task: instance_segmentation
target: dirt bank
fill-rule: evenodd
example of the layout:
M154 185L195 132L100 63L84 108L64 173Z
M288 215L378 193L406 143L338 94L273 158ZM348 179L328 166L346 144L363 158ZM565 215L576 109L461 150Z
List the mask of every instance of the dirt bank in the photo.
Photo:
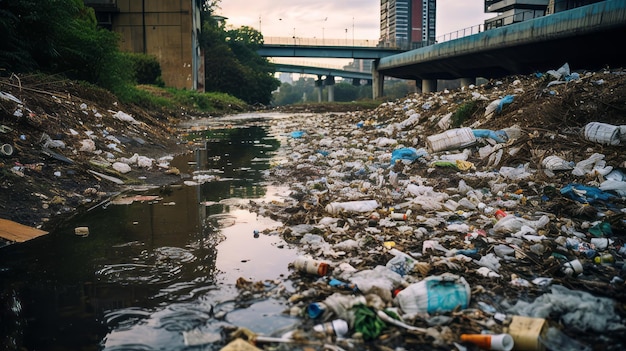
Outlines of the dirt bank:
M151 184L165 184L177 180L177 174L158 166L158 158L184 151L185 145L178 140L175 128L178 116L162 111L148 111L135 106L122 104L107 91L75 82L40 76L13 77L0 80L0 141L9 151L0 156L0 217L26 225L49 230L59 221L74 213L77 209L89 207L124 189L128 185ZM124 157L131 158L134 154L153 160L149 165L131 164L130 171L123 173L112 168L112 164ZM118 184L118 179L125 184Z

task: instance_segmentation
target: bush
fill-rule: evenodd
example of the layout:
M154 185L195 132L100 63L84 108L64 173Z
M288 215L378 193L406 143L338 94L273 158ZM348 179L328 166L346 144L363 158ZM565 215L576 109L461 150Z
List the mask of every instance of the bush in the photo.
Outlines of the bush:
M454 113L451 117L451 125L456 128L461 126L466 120L470 118L477 109L477 105L476 101L471 100L466 102L459 106L459 107Z
M161 77L162 73L160 65L156 57L152 55L133 53L126 53L126 54L132 62L135 79L138 84L144 84L155 85L163 87L164 83Z

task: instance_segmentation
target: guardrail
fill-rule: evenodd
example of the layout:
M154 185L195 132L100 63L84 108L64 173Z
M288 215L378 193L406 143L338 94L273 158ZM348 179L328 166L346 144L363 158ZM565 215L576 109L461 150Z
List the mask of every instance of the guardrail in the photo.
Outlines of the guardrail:
M294 36L290 37L264 37L264 43L272 45L292 45L315 46L339 46L370 47L399 48L397 49L411 50L476 34L492 29L536 18L542 17L546 15L545 11L538 11L523 11L509 16L499 17L498 16L493 19L488 19L484 23L461 29L437 37L435 41L421 42L417 42L411 43L407 41L399 41L387 40L383 41L375 39L355 39L307 38Z

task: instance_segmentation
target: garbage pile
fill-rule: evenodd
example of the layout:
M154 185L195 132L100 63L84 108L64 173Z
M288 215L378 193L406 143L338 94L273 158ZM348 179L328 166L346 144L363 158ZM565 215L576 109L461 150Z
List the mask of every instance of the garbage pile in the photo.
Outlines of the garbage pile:
M51 225L50 220L71 214L79 208L92 206L99 203L120 190L120 186L139 184L148 175L151 182L158 184L157 176L166 184L178 180L176 170L169 166L170 156L159 157L168 152L176 153L183 149L173 136L175 130L167 125L167 116L149 115L146 111L131 105L126 106L116 101L115 97L105 90L61 80L48 81L34 76L21 77L13 76L0 79L0 172L2 179L0 201L12 206L0 206L0 217L31 226ZM0 247L11 243L0 238Z
M249 204L256 212L282 221L281 235L286 241L302 248L303 254L292 266L295 293L281 290L288 302L285 312L302 320L299 329L270 335L255 335L252 331L237 329L223 350L246 349L369 350L621 350L625 349L626 253L626 105L625 70L571 73L567 64L557 70L496 81L455 90L412 95L398 101L386 102L373 111L341 114L303 115L273 121L274 134L283 137L282 146L266 178L274 182L291 185L291 198L284 204ZM251 298L267 292L250 282L237 286Z

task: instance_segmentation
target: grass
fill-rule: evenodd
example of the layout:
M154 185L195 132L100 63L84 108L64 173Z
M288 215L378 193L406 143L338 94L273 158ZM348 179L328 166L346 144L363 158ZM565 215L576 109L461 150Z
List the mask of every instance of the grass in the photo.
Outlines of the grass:
M169 88L165 88L149 85L140 85L125 88L123 91L115 93L121 101L134 104L149 109L157 109L168 110L172 112L179 112L182 110L192 114L210 114L217 115L235 112L240 112L248 110L249 106L243 101L228 94L215 92L204 93L192 90Z

